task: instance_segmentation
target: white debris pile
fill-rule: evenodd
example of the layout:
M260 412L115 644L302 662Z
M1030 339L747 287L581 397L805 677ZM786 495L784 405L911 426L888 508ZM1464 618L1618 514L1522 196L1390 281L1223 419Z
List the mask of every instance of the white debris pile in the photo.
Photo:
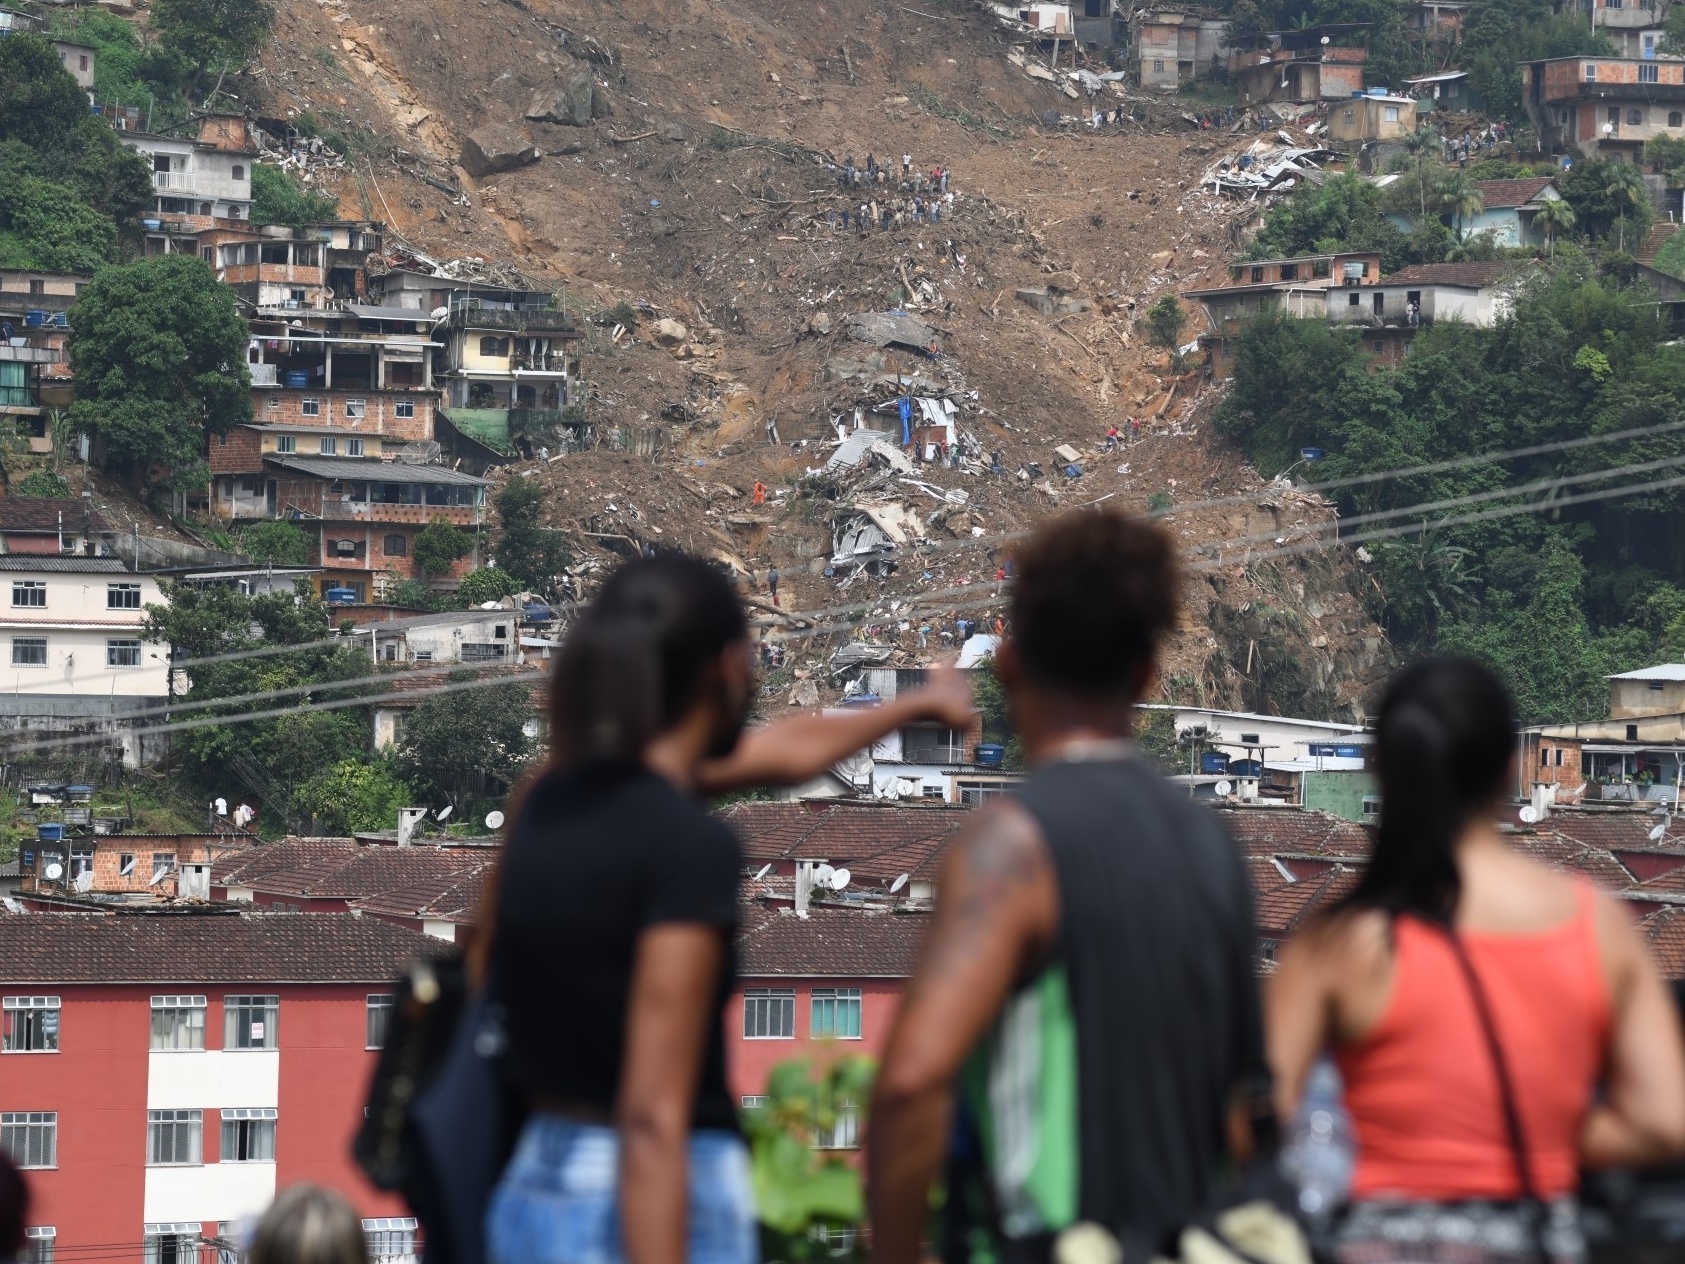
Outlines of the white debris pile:
M1221 195L1251 198L1263 193L1290 191L1306 176L1319 172L1324 164L1344 157L1337 152L1313 145L1300 145L1285 131L1277 131L1272 138L1259 137L1245 147L1227 152L1208 168L1201 179L1201 186Z

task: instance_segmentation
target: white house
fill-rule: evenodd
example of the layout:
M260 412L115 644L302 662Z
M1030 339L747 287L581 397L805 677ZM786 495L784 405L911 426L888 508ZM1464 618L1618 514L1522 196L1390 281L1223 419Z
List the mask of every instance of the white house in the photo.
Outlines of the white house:
M1340 723L1164 704L1139 704L1138 710L1170 713L1177 736L1191 734L1202 737L1206 744L1228 751L1235 759L1252 758L1271 763L1304 755L1308 746L1332 742L1337 738L1365 733L1364 724Z
M223 148L196 140L125 131L118 133L121 140L150 161L156 195L153 212L160 215L181 215L208 218L249 220L253 195L251 174L257 152Z

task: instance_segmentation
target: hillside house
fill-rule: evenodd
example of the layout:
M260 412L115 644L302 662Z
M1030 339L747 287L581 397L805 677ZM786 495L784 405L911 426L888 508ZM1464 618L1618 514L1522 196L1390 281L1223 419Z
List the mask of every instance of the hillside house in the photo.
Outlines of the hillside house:
M1372 94L1353 96L1346 100L1330 103L1328 117L1328 137L1338 145L1359 146L1400 140L1417 129L1417 103L1413 98Z
M1369 52L1363 47L1323 42L1325 35L1330 41L1352 33L1352 27L1321 27L1269 35L1249 48L1230 51L1228 68L1242 103L1257 104L1272 101L1309 103L1346 98L1363 91L1363 75Z
M1484 101L1470 86L1468 71L1451 70L1407 79L1402 82L1408 94L1417 99L1419 116L1434 112L1455 113L1485 113Z
M66 71L71 74L80 88L89 93L94 91L97 51L93 46L65 40L54 40L54 46Z
M1547 788L1555 801L1675 803L1681 778L1685 740L1685 663L1664 663L1611 676L1608 718L1569 724L1533 726L1523 731L1521 760L1524 776L1530 784Z
M1588 159L1601 158L1637 162L1646 141L1657 136L1685 137L1685 59L1564 57L1523 64L1523 104L1544 148L1569 149Z
M1572 13L1592 26L1612 42L1620 55L1629 58L1653 58L1665 35L1665 18L1669 5L1668 0L1556 0L1555 7L1559 13Z
M150 162L155 193L153 208L155 217L189 217L209 228L216 219L249 221L252 201L251 169L259 154L255 148L226 148L204 141L127 130L118 132L122 141ZM143 228L158 227L143 218Z
M1375 284L1332 291L1327 294L1327 318L1333 326L1362 326L1364 347L1373 359L1389 364L1401 363L1416 330L1423 326L1450 320L1488 328L1511 311L1515 289L1524 273L1512 260L1447 264L1411 265Z
M578 375L576 345L582 337L553 294L542 291L480 289L453 291L435 333L443 347L440 357L441 409L446 420L461 434L498 453L535 452L538 447L559 447L581 423L564 411L574 404L572 379Z
M1221 378L1232 372L1234 343L1247 321L1272 310L1298 318L1325 319L1327 307L1326 292L1329 288L1357 286L1379 279L1380 255L1372 252L1355 252L1272 260L1238 261L1231 266L1228 285L1184 292L1183 297L1200 302L1206 312L1209 328L1198 336L1202 347L1210 353L1213 372Z
M1493 232L1495 244L1502 246L1545 245L1547 238L1544 228L1536 223L1536 216L1546 202L1562 200L1554 178L1549 177L1478 181L1484 208L1468 221L1468 230L1474 233Z
M1130 20L1130 39L1131 55L1141 87L1175 87L1184 81L1205 78L1222 66L1227 55L1228 20L1201 6L1151 8L1137 12Z
M0 497L0 551L7 555L74 556L107 556L117 551L119 530L81 498L53 498L11 496Z

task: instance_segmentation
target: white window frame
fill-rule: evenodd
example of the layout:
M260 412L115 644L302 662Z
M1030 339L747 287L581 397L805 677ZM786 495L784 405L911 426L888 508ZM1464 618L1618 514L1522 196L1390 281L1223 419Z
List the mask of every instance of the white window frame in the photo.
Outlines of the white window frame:
M740 1098L742 1109L746 1110L764 1107L769 1100L767 1095L747 1095Z
M56 1111L0 1111L0 1148L7 1149L17 1167L24 1170L39 1169L53 1169L57 1167L57 1139L58 1117ZM33 1147L37 1161L30 1162L31 1139L38 1134L40 1138ZM12 1145L5 1144L6 1131L12 1131ZM17 1129L25 1130L20 1145L17 1135Z
M234 1052L270 1050L278 1049L278 1026L279 996L272 994L229 994L224 996L224 1051ZM258 1028L257 1035L253 1034L253 1028Z
M1655 84L1659 83L1659 65L1654 62L1644 62L1638 68L1638 83Z
M54 1264L56 1240L56 1226L27 1226L24 1231L25 1239L24 1253L20 1258L20 1264Z
M415 400L396 400L394 404L394 417L402 419L411 419L416 416Z
M222 1108L220 1112L219 1163L274 1163L276 1159L276 1140L278 1112L275 1108ZM256 1157L238 1157L241 1131L246 1133L247 1149L259 1151Z
M142 652L142 643L139 639L123 638L107 639L107 667L139 669L143 664Z
M817 1039L862 1040L863 1020L863 997L861 988L831 988L814 988L810 994L810 1036ZM849 1006L853 1007L855 1021L853 1034L838 1034L838 1020ZM821 1006L830 1006L829 1030L822 1029L820 1019Z
M147 1166L191 1167L203 1165L203 1110L196 1108L148 1109L147 1116ZM159 1154L167 1150L171 1158L158 1158ZM162 1144L167 1136L169 1145ZM182 1157L183 1150L188 1157Z
M361 1220L369 1264L411 1264L417 1257L415 1238L418 1222L415 1217L391 1217Z
M33 667L44 668L48 666L48 637L21 636L12 638L12 666L17 667ZM30 652L29 657L20 659L19 654L20 648L27 648ZM34 660L34 652L38 647L40 654L39 662Z
M302 416L313 417L321 416L321 402L319 398L311 397L301 398L300 405L300 412Z
M364 440L359 437L347 438L346 445L346 455L352 457L360 457L364 455Z
M743 1034L745 1040L795 1040L795 990L791 988L759 988L745 988L743 998ZM775 1011L788 1015L788 1032L770 1032L775 1024L770 1020Z
M835 1119L830 1129L815 1127L814 1144L816 1149L827 1150L855 1150L860 1148L859 1129L859 1108L851 1102L840 1101L835 1104Z
M284 434L276 437L276 453L282 455L292 455L297 453L297 438L293 435Z
M107 584L107 609L141 609L142 586L138 583L115 582Z
M337 437L324 435L319 437L319 451L321 455L337 455L338 442Z
M19 1054L58 1053L60 1049L62 1004L59 996L42 995L38 996L7 996L1 999L0 1033L0 1054ZM20 1021L23 1027L24 1040L19 1048L18 1038ZM32 1043L34 1038L51 1041L38 1046ZM13 1015L25 1015L21 1020ZM27 1017L38 1014L39 1018Z
M366 994L365 1004L366 1036L366 1048L372 1050L384 1049L390 1030L391 1017L395 1004L395 994L389 993Z
M343 401L344 415L348 420L360 420L365 418L367 414L367 400L362 398L348 398Z
M152 1012L150 1050L156 1052L184 1052L201 1051L206 1048L206 1022L207 998L202 995L155 995L150 998ZM183 1033L187 1038L187 1044L180 1043ZM174 1014L173 1019L160 1016ZM171 1043L160 1043L166 1037ZM160 1031L161 1026L167 1027L168 1031Z
M202 1226L196 1222L175 1222L171 1223L149 1223L144 1226L143 1264L195 1264L198 1258L198 1245L202 1238ZM166 1254L163 1239L174 1239Z
M1586 62L1583 67L1584 73L1584 82L1591 83L1597 82L1597 62Z
M14 580L12 584L12 607L17 608L44 608L47 604L47 585L46 581L22 580Z

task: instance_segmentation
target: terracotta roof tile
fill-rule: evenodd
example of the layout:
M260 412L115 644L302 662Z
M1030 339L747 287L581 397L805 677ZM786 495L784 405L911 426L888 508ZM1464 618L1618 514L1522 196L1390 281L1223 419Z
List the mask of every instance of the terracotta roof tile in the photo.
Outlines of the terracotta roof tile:
M1477 182L1486 210L1520 207L1532 202L1546 188L1554 185L1554 179L1548 176L1517 179L1486 180Z
M438 895L458 883L464 876L487 865L493 852L426 845L401 847L385 844L366 844L344 838L289 838L256 847L213 864L212 881L215 885L248 887L269 895L302 898L358 900L386 896L420 886Z
M1423 264L1409 266L1383 279L1381 283L1389 286L1411 284L1482 288L1492 284L1517 268L1513 262L1500 260L1457 263Z
M970 809L946 805L917 805L822 801L742 802L723 809L717 816L738 835L746 862L818 858L849 869L861 878L870 881L891 880L903 872L923 877L934 876L942 852L968 820Z
M851 977L905 978L912 974L930 919L928 914L827 909L811 909L807 917L797 917L791 909L764 910L748 918L739 942L740 974L749 979L769 976L846 978Z
M86 529L103 533L111 529L105 519L76 498L44 498L7 495L0 497L0 532L57 532L61 525L67 532L79 532Z
M1644 917L1640 924L1659 968L1665 977L1677 980L1685 977L1685 908L1674 907L1661 910Z
M439 948L439 943L400 926L352 913L232 913L219 912L0 914L0 985L99 983L207 984L219 983L383 982L394 978L405 961Z

